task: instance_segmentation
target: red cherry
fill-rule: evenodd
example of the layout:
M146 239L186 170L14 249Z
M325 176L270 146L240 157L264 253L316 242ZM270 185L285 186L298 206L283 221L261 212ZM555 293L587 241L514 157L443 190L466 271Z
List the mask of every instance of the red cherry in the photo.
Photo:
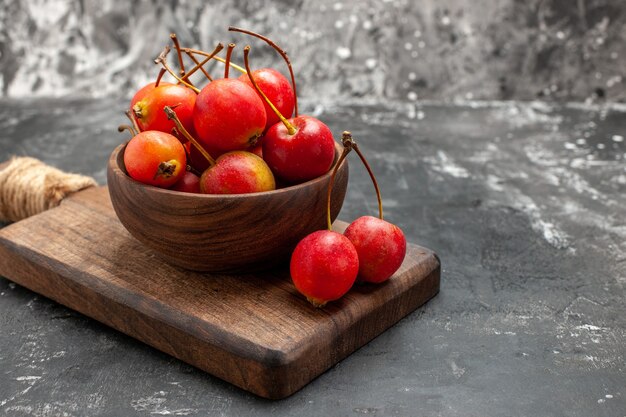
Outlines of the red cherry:
M176 112L182 124L189 130L193 127L192 119L196 96L195 92L181 85L167 84L161 84L147 92L145 96L133 105L132 110L142 131L149 130L155 130L170 133L175 126L173 122L168 119L167 115L163 111L165 106L176 108Z
M266 115L263 103L254 90L246 84L235 79L224 78L213 81L203 88L197 98L193 114L193 122L196 133L201 143L209 148L225 151L242 150L254 145L263 132L266 122Z
M291 183L303 182L317 177L327 172L332 164L335 153L335 144L330 129L323 123L317 119L310 116L297 116L291 119L287 119L283 116L260 88L250 69L248 57L250 50L250 45L244 47L244 62L248 78L257 94L263 98L264 102L281 121L270 128L263 137L263 157L277 177Z
M190 171L186 171L182 178L177 181L171 189L175 191L185 192L190 193L201 193L200 186L200 178L196 175Z
M283 180L292 183L304 182L320 176L330 170L335 154L335 143L330 130L326 125L317 119L310 116L298 116L287 121L296 129L295 134L290 134L287 127L282 123L277 123L265 134L263 142L263 156L274 173Z
M380 283L389 279L400 268L406 253L406 239L401 229L395 225L375 217L369 216L362 216L349 225L344 234L353 244L358 254L359 260L359 269L358 278L362 281L374 283Z
M259 87L281 114L286 118L290 118L294 109L294 93L288 80L279 72L270 68L264 68L253 71L252 74ZM280 119L265 101L264 105L267 116L267 122L264 130L266 131L272 126L280 121ZM238 79L252 87L253 86L247 74L242 74Z
M326 230L321 230L308 235L298 243L291 257L290 268L292 280L298 291L302 294L315 306L322 307L328 302L338 299L348 292L354 283L359 269L359 261L357 252L352 243L342 234Z
M220 156L211 167L204 171L200 179L200 188L203 193L212 194L240 194L275 190L275 181L272 172L264 161L256 155L245 151L233 151Z
M165 188L170 187L185 174L186 158L184 147L177 138L170 134L158 131L144 131L133 137L126 146L124 153L124 163L128 174L134 179L143 183Z

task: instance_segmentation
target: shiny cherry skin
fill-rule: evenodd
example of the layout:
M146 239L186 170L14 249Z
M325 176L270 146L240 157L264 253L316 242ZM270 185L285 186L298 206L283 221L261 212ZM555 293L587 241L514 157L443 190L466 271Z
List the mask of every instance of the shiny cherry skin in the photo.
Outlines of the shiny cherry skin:
M309 302L318 307L322 307L328 302L339 299L348 292L355 282L359 268L359 261L357 252L350 240L340 233L324 230L311 233L299 242L292 255L290 263L290 271L293 282L297 290L306 297Z
M186 154L183 146L177 138L167 133L158 131L144 131L133 137L126 146L124 153L124 162L128 175L132 178L143 183L163 188L167 188L175 184L186 173Z
M358 279L365 282L376 283L381 283L389 279L400 267L405 257L406 251L406 239L401 229L393 224L372 216L362 216L351 223L343 234L352 242L358 254L359 260L359 268Z
M313 117L302 115L288 120L296 129L296 133L291 136L283 123L277 123L266 132L263 139L263 157L277 177L289 183L299 183L319 177L330 169L335 156L335 143L330 129L321 121Z
M285 118L290 118L294 109L294 94L290 82L279 72L270 68L263 68L252 71L252 76L260 89L277 109ZM272 126L280 121L280 119L264 100L263 102L267 116L266 126L264 130L266 131ZM242 74L238 79L252 87L253 86L247 74Z
M183 125L188 131L193 132L193 112L197 94L186 86L162 83L157 87L151 89L139 100L134 103L131 108L142 131L151 130L156 130L168 133L171 133L175 125L173 121L169 120L164 111L164 106L169 106L174 108L179 119Z
M276 189L274 177L270 169L264 161L256 155L245 151L233 151L224 154L217 159L214 165L206 170L202 175L200 179L200 187L202 192L208 194L240 194L269 191Z
M130 109L132 109L136 103L140 101L150 92L155 88L156 84L155 82L146 85L137 91L131 100L130 105ZM161 81L158 85L171 85L171 83Z
M265 109L262 101L252 87L236 79L216 79L203 88L197 98L193 114L193 122L197 137L201 143L209 148L223 151L242 150L254 145L263 132L267 119Z

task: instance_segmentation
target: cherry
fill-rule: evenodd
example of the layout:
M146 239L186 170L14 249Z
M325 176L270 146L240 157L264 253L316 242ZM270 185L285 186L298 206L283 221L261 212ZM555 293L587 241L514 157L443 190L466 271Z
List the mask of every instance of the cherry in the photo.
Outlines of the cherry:
M203 193L212 194L238 194L258 192L274 190L276 187L274 177L266 163L259 157L252 153L244 151L231 151L217 158L214 166L204 171L200 179L200 188Z
M294 108L294 96L293 91L289 82L280 72L270 68L263 68L252 71L252 75L260 89L268 98L270 102L274 104L279 112L284 116L288 118L292 115ZM280 121L280 118L274 113L269 105L264 102L267 118L265 129L266 131L272 126ZM242 74L238 79L253 87L253 85L247 74Z
M167 133L158 131L144 131L133 137L126 146L124 153L124 162L126 170L130 177L143 183L165 188L172 186L185 174L186 158L184 147L176 137Z
M149 130L155 130L170 133L174 127L174 123L168 119L162 109L166 106L175 107L182 123L189 131L193 126L193 122L192 117L197 95L191 90L185 86L165 83L163 83L158 86L151 89L139 100L134 103L132 110L142 131Z
M401 229L395 225L384 220L381 194L375 177L367 161L349 132L344 132L342 140L345 146L352 147L357 153L367 170L375 187L379 209L379 218L364 216L357 219L349 225L344 234L353 244L358 254L359 260L359 269L358 280L366 282L381 283L389 279L400 268L406 253L406 239Z
M257 92L261 96L282 122L274 125L265 133L263 141L263 156L275 175L289 183L300 183L320 176L330 170L335 154L335 143L330 130L324 123L311 116L297 116L288 120L281 114L258 86L250 69L248 59L250 47L246 46L244 50L244 60L247 73L249 78Z
M386 281L399 269L404 259L406 251L406 239L401 229L395 225L384 220L371 216L362 216L351 223L343 234L352 242L358 254L359 260L359 270L358 279L365 282L378 283Z
M236 194L269 191L275 189L275 183L273 174L263 159L249 152L241 151L227 152L215 160L202 146L196 139L192 137L180 122L175 111L169 107L165 107L164 111L170 119L174 121L179 131L202 155L207 161L209 166L203 173L200 179L200 188L203 193L222 194Z
M201 193L200 184L200 178L191 171L186 171L182 177L177 181L171 189L175 191L185 192L190 193Z
M146 85L137 91L131 100L130 105L130 110L140 101L144 99L146 95L152 91L155 88L160 85L171 85L171 83L165 82L161 82L157 84L157 82L153 82Z
M316 307L323 307L327 302L337 300L349 291L356 279L359 269L359 259L357 251L349 239L343 235L332 230L330 207L332 188L337 171L350 149L345 148L336 165L330 179L327 198L327 222L328 229L314 232L300 241L293 252L290 263L290 271L293 283L298 291L302 294Z
M224 78L213 81L203 88L197 98L193 114L193 123L197 136L203 145L223 151L242 150L254 145L263 132L266 122L266 115L263 103L254 90L246 84L236 79Z
M330 169L335 155L335 144L330 128L317 119L310 116L300 116L288 120L295 130L292 134L284 124L276 124L265 134L263 142L263 157L278 177L290 183L299 183L319 177Z
M352 243L342 234L327 230L321 230L308 235L298 243L292 255L290 263L290 271L293 282L297 290L306 297L308 301L317 307L323 307L327 302L337 300L350 290L355 281L359 268L359 261L357 252Z

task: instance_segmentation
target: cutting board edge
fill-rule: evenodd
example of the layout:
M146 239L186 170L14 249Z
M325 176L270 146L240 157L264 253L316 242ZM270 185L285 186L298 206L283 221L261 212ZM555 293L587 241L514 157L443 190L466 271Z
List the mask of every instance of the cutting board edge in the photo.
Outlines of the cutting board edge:
M273 392L272 399L281 399L293 394L320 376L335 365L382 334L394 325L424 305L438 294L440 290L441 266L438 257L432 252L436 262L429 274L407 290L400 292L387 302L399 304L401 309L400 314L390 314L386 320L378 320L381 316L380 311L385 309L385 305L381 304L356 321L341 334L335 334L335 338L328 345L326 351L331 352L339 352L336 356L327 358L323 365L306 377L302 372L302 366L309 352L302 351L296 356L289 354L284 357L282 366L274 369L289 376L300 373L303 381L292 386L287 385L284 391ZM345 338L350 339L352 335L353 344L345 344ZM343 348L339 341L344 340Z

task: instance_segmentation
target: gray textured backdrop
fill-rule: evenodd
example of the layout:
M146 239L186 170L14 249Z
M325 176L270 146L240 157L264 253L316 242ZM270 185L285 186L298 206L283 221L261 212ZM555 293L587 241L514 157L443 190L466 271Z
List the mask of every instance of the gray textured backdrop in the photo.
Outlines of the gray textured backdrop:
M246 42L243 37L226 33L229 24L246 27L270 35L291 54L304 97L335 99L345 97L420 99L549 99L583 101L625 101L624 74L626 66L626 0L423 0L271 1L243 0L216 2L196 0L130 2L125 0L0 0L0 83L2 94L11 97L63 95L114 96L127 95L158 72L151 61L167 41L170 31L176 31L185 44L211 49L217 41ZM283 69L277 55L254 41L254 66L275 65Z

